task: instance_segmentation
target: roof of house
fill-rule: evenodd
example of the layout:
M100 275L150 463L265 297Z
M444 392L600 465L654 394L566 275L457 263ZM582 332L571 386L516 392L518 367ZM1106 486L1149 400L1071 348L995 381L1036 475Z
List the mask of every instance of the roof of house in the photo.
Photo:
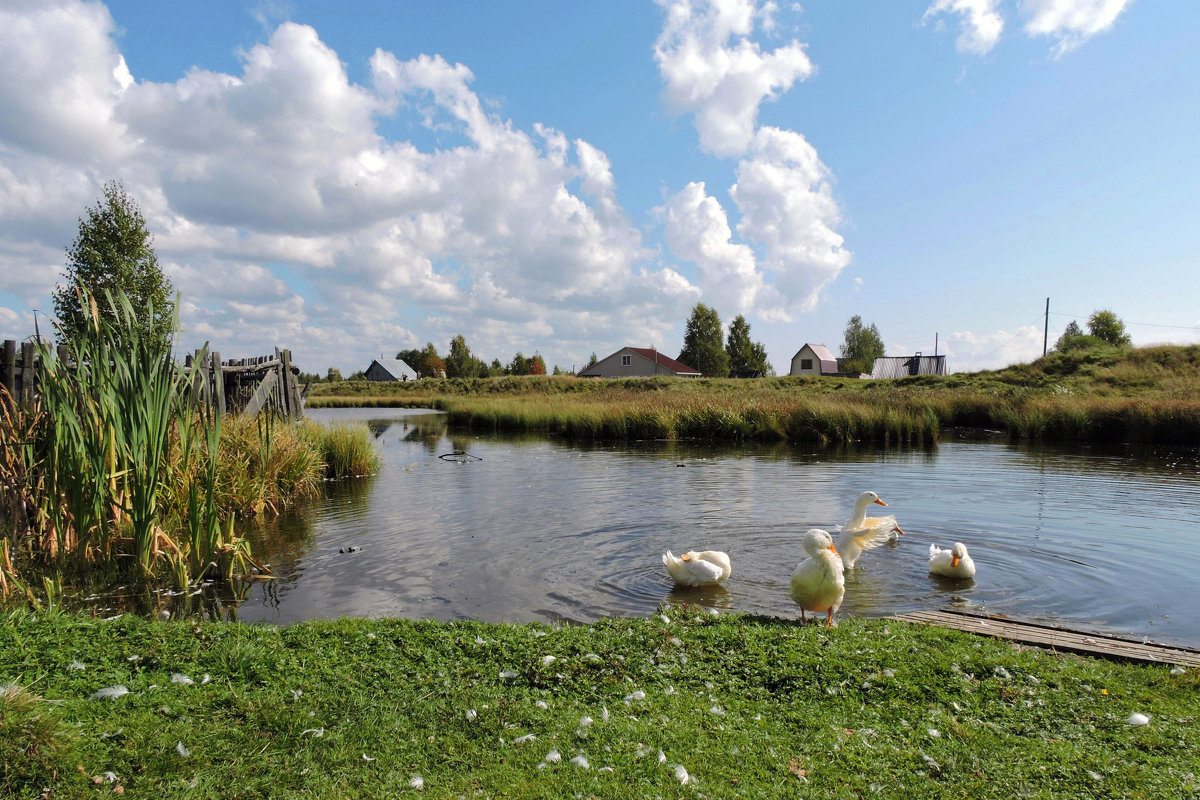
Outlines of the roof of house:
M946 356L942 355L934 356L925 356L918 353L912 356L882 357L875 359L870 377L874 379L884 379L904 377L912 375L947 375Z
M698 370L680 361L671 358L652 348L639 348L629 347L624 349L632 351L654 362L658 365L665 367L677 373L686 374L701 374Z
M828 349L825 345L807 343L797 352L797 356L807 347L811 350L820 362L822 373L833 373L838 371L837 360Z
M406 376L411 379L415 379L417 376L415 371L403 360L391 358L377 358L372 363L378 363L387 373L391 375L397 380L402 380Z

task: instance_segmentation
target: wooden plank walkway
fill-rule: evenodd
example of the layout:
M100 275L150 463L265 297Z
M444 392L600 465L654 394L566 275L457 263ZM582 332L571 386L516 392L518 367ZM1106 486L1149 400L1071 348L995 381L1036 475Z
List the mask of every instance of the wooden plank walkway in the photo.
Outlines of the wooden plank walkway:
M1094 633L1085 633L1052 626L1000 617L947 610L935 611L904 612L890 618L916 623L937 625L958 630L1005 639L1021 644L1112 659L1200 668L1200 651L1191 649L1135 641Z

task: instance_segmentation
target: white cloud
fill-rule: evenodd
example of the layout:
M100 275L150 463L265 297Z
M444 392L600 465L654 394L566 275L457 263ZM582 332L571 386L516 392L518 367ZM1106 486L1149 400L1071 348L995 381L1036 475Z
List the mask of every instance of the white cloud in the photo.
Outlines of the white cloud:
M74 165L88 166L125 153L129 147L122 126L114 120L114 109L133 81L125 62L112 40L114 25L106 7L97 3L84 4L67 0L9 3L0 9L0 54L0 142L9 142L29 154L50 156Z
M961 30L956 42L956 49L961 53L969 53L983 55L991 51L998 41L1003 30L1004 21L997 9L998 0L935 0L924 13L922 20L924 22L944 14L957 14L961 19Z
M1092 37L1111 28L1116 20L1133 0L1021 0L1019 10L1025 21L1024 31L1031 36L1048 36L1058 40L1052 51L1057 57L1063 55L1078 47Z
M722 310L742 314L753 310L760 294L764 289L762 275L757 271L754 252L748 245L731 242L732 235L725 211L717 199L706 194L704 183L693 182L668 200L658 211L665 220L665 237L668 245L678 258L697 264L700 288Z
M762 246L761 267L773 276L772 285L785 305L781 308L760 308L764 319L785 319L791 311L810 311L816 307L821 290L830 284L850 261L851 253L843 247L844 238L833 229L840 221L840 213L832 189L830 171L820 159L815 148L799 133L765 126L757 132L750 154L737 165L737 182L729 191L743 216L736 229L741 236Z
M702 149L717 156L735 156L744 153L753 140L759 104L789 89L796 80L809 77L814 69L801 44L795 41L766 53L750 38L758 18L768 30L774 27L775 4L769 3L760 8L751 0L657 0L667 10L664 27L655 45L655 58L666 85L663 96L673 113L693 113Z
M240 75L193 68L174 82L133 81L115 44L113 22L104 6L63 0L6 6L0 13L0 45L5 51L0 104L0 151L0 256L5 259L5 290L45 309L80 214L98 198L103 180L121 177L147 217L164 268L185 296L181 311L186 336L209 340L227 356L277 345L292 347L305 370L342 363L348 353L358 360L432 339L442 349L461 332L480 356L507 361L518 349L528 354L551 343L561 350L546 357L582 363L592 350L614 349L631 337L660 344L700 293L679 271L649 265L650 253L621 207L609 158L600 148L538 123L528 133L487 110L470 87L472 71L432 54L405 60L379 49L370 60L369 86L352 82L338 56L311 27L285 22L243 54ZM380 125L391 118L443 131L460 144L431 151L383 136Z
M951 333L944 343L948 367L953 372L971 372L988 369L996 369L1012 363L1027 362L1034 360L1042 355L1043 329L1041 325L1026 325L1012 331L1003 329L983 334L967 331L958 331ZM911 352L908 348L901 345L896 352Z

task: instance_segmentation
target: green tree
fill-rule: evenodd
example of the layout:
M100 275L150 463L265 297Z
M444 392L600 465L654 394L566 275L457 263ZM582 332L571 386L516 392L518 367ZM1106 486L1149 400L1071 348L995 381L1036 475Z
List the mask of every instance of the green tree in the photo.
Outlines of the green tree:
M416 372L419 374L424 374L421 365L423 358L423 350L415 349L407 349L398 351L395 358L404 362Z
M717 311L700 303L694 308L685 328L683 348L677 360L694 368L706 377L727 377L729 370L729 357L724 348L722 341L722 328Z
M522 353L518 351L508 365L505 372L510 375L526 375L530 374L529 369L529 360L524 357Z
M591 367L598 363L598 359L597 355L593 350L588 361L582 369L586 369Z
M343 380L343 376L338 368L332 366L327 369L326 380L331 383L335 382L339 382Z
M481 367L487 368L472 353L462 334L454 336L450 343L449 353L445 360L447 376L451 378L465 378L478 377L481 373Z
M535 355L529 358L528 361L529 370L528 374L533 375L546 375L546 366L543 357L539 354L535 353Z
M1124 323L1115 313L1107 309L1094 311L1087 321L1088 329L1090 334L1115 347L1127 347L1131 345L1131 338L1125 329Z
M759 371L766 375L774 375L774 370L768 362L765 346L760 343L753 342L750 337L750 326L743 315L738 315L730 324L726 340L726 351L729 357L729 370L742 372Z
M434 344L430 342L426 346L422 352L420 360L420 366L412 365L421 377L441 377L446 371L446 365L443 359L440 357Z
M165 341L169 341L174 329L173 287L160 268L152 244L153 238L137 204L126 192L121 181L112 181L104 185L102 201L87 209L85 217L80 219L77 237L66 253L67 261L63 284L56 286L52 296L55 311L64 339L74 339L86 323L77 286L86 287L95 299L101 318L110 322L116 321L105 292L123 291L139 314L141 330Z
M1093 336L1084 333L1076 321L1072 320L1068 323L1059 339L1055 343L1054 350L1061 352L1086 349L1104 344L1101 340Z
M844 332L844 340L840 350L843 360L843 369L848 372L868 373L872 371L875 359L884 356L885 350L879 331L875 325L864 326L860 315L854 315L849 320Z

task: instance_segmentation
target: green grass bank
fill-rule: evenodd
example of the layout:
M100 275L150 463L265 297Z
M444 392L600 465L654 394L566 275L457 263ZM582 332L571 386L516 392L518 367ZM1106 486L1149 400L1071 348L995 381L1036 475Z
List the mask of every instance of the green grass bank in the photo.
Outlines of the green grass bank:
M0 797L84 798L117 794L141 798L622 797L1155 798L1196 796L1200 789L1200 673L1049 654L967 634L883 620L844 619L834 630L774 619L721 616L676 607L647 619L611 619L583 627L354 619L273 627L11 612L0 621ZM113 685L129 691L110 700L94 695ZM1148 716L1148 724L1130 724L1134 713Z
M1105 347L1051 354L1032 363L992 371L878 381L820 377L790 377L749 380L644 378L599 380L557 376L424 380L404 383L346 382L313 386L310 407L429 407L447 412L452 424L479 431L530 431L577 440L696 439L803 442L824 444L863 443L922 445L935 444L941 431L954 426L1003 430L1013 439L1200 445L1200 345L1121 349Z

